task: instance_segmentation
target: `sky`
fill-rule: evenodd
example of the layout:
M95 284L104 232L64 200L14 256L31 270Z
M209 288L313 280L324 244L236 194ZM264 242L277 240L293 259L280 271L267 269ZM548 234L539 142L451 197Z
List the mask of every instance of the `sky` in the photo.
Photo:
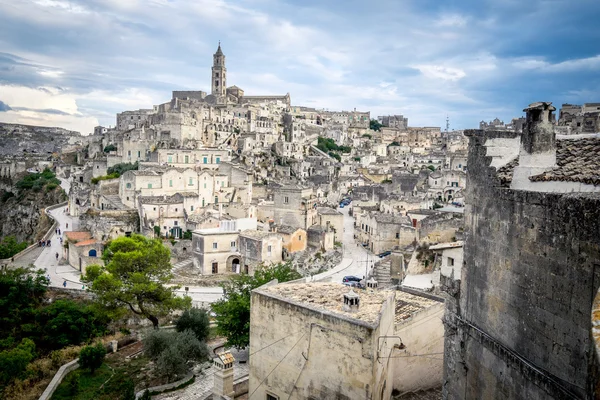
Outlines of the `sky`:
M187 0L0 0L0 122L62 127L87 134L97 125L114 126L117 112L151 107L169 101L173 90L210 90L212 57L220 40L226 59L228 85L239 85L247 95L291 94L292 104L331 110L370 110L372 117L400 113L409 118L409 126L444 126L448 116L451 129L477 128L479 121L498 117L506 122L523 115L522 109L534 101L550 101L559 106L564 103L600 102L600 0L589 0Z

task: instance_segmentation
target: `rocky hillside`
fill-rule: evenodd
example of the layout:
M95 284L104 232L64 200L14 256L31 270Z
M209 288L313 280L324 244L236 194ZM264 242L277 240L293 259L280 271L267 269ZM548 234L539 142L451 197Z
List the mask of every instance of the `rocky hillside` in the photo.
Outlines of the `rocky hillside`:
M59 152L64 152L69 148L82 143L83 137L80 133L55 127L42 127L4 123L0 123L0 156L30 153L45 154Z
M32 243L40 239L43 235L52 225L52 221L46 216L42 214L45 207L62 202L66 200L66 195L60 186L53 184L46 184L40 187L19 189L15 183L3 178L0 182L0 237L14 235L19 242L24 241Z

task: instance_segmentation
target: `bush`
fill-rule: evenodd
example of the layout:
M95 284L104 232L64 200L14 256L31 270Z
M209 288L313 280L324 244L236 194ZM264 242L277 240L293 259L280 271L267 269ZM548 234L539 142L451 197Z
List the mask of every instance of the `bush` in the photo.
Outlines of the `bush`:
M50 170L46 168L42 173L31 173L27 174L24 178L17 182L15 186L19 189L24 189L26 190L30 189L36 191L40 191L45 185L49 184L53 184L60 185L60 180L57 179L55 174Z
M104 152L107 153L111 152L112 151L117 151L117 149L116 145L112 144L109 144L104 148Z
M166 376L170 382L173 377L179 375L184 375L188 370L188 366L185 359L183 354L178 351L175 347L169 347L161 353L156 362L156 368L158 373L162 376Z
M0 352L0 383L6 383L12 379L21 376L26 369L28 364L36 357L35 350L35 344L32 340L25 338L21 342L16 348Z
M173 333L163 330L153 330L148 332L143 340L144 350L145 352L151 359L156 360L160 355L163 351L169 347L169 343L172 339Z
M126 172L126 171L133 170L138 170L139 166L138 162L134 162L136 163L120 163L108 168L107 172L109 175L115 173L119 174L119 176Z
M98 343L93 346L87 346L82 349L79 356L79 363L82 369L89 369L92 374L103 364L106 353L106 349L102 343Z
M15 236L6 236L0 243L0 259L9 258L27 248L28 246L27 242L17 242Z
M117 172L110 174L93 178L91 179L91 183L94 184L98 184L100 181L114 179L119 178L120 176Z
M189 329L194 333L196 338L200 341L204 341L209 335L209 327L210 323L208 313L202 309L192 308L185 311L176 323L176 328L178 332L183 332Z
M9 191L7 191L3 193L1 199L0 197L0 202L4 203L5 202L12 197L14 197L15 196L13 192Z
M186 240L192 240L192 232L191 230L187 230L187 231L183 233L183 239Z

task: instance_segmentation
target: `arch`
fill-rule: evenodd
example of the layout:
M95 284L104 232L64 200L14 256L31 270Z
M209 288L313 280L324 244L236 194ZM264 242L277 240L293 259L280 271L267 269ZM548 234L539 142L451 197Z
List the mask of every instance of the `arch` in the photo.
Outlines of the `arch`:
M91 257L97 257L97 251L95 249L91 249L88 253L88 256Z
M241 273L241 261L239 256L233 255L227 259L226 266L226 268L228 272L239 273Z

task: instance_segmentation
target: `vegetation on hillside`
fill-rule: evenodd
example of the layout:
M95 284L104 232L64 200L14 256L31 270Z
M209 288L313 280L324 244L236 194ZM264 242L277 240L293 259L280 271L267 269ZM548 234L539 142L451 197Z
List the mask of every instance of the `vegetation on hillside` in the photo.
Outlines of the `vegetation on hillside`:
M26 175L14 185L19 189L32 190L38 192L42 190L48 191L53 190L60 185L60 180L56 178L56 176L50 169L46 168L45 170L40 173L30 173Z
M344 153L346 154L351 153L351 147L347 146L338 146L333 139L322 137L318 137L318 143L316 147L320 150L339 161L341 161L341 157L340 153Z
M3 238L0 244L0 259L7 259L20 252L27 248L28 245L27 242L20 242L20 243L16 240L15 236L10 235Z
M212 304L212 310L216 314L215 318L217 325L217 334L227 337L227 342L226 346L232 346L239 349L247 347L249 343L250 313L250 299L251 291L275 279L281 282L285 282L301 278L301 276L292 266L290 262L267 267L261 266L255 272L253 277L245 274L233 275L230 280L223 284L224 294L222 299Z
M380 122L374 119L371 119L370 122L370 129L376 131L380 131L382 126L383 126Z
M91 183L96 184L101 181L105 180L116 179L120 177L124 172L131 170L137 170L139 167L138 162L134 163L120 163L108 168L107 175L92 178Z

